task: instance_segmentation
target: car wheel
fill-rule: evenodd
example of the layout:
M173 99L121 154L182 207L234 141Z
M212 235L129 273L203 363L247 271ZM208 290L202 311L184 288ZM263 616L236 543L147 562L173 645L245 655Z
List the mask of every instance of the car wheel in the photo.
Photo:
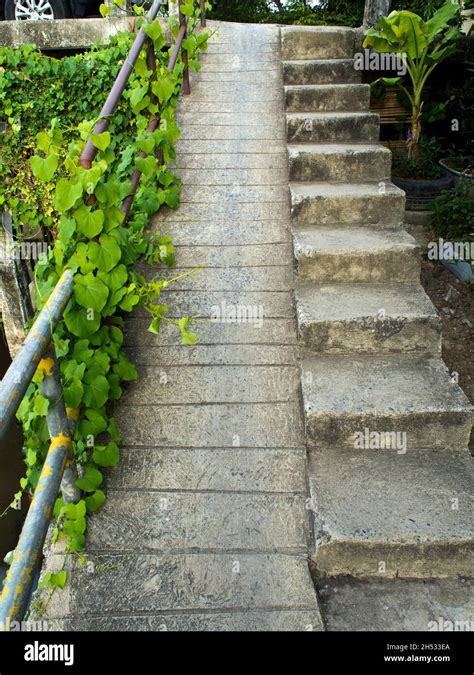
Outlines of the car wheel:
M67 0L5 0L5 16L6 20L48 20L70 18L71 16L70 6Z

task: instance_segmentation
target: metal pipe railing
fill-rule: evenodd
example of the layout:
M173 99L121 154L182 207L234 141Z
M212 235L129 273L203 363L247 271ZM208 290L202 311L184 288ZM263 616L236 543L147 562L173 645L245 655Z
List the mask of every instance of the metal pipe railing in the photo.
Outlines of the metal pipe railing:
M73 283L73 272L67 271L63 275L40 313L21 348L0 384L0 439L4 436L16 412L38 366L51 341L53 332L71 296Z
M142 27L133 44L128 57L121 69L103 107L93 131L93 135L103 133L109 126L111 118L115 111L140 53L146 43L150 41ZM187 18L179 11L180 27L169 59L168 71L173 72L182 48L182 44L187 35ZM131 178L130 192L122 203L121 209L127 219L130 212L142 174L136 169ZM80 166L86 169L90 169L98 151L90 138L85 145L79 161ZM182 57L184 65L183 80L183 96L191 93L190 86L188 56L187 50L183 50ZM152 72L156 72L156 62L152 44L148 47L147 60L148 67ZM147 17L147 21L153 21L157 15L163 0L155 0L153 5ZM159 123L159 118L153 116L147 128L149 132L155 131ZM205 3L200 6L205 14ZM179 0L179 7L183 1ZM144 152L139 155L145 157Z
M110 118L114 113L117 107L119 101L124 91L139 55L147 39L143 26L138 33L126 59L116 79L100 113L99 120L96 124L93 131L94 134L100 134L107 130L110 123ZM98 150L94 145L90 138L86 143L79 162L83 168L90 169ZM155 0L147 16L147 22L153 21L157 16L163 0Z
M121 208L122 212L128 217L141 179L142 172L137 169L132 173L130 192L123 202ZM168 72L172 72L176 64L181 48L181 46L186 34L186 25L182 22L177 36L175 45L172 52L168 66ZM153 47L148 50L147 58L148 68L153 71L157 70ZM147 127L147 131L151 133L155 131L158 126L160 121L158 117L153 117ZM139 153L141 157L145 157L146 155L143 151ZM183 94L187 94L186 93L183 86ZM189 78L188 83L189 86Z
M58 364L52 340L54 330L72 294L74 279L72 270L66 270L31 329L23 346L13 361L0 385L0 427L3 435L17 410L37 368L43 371L44 377L41 387L42 394L50 402L47 419L51 442L48 452L13 558L0 598L0 624L5 627L9 622L22 620L30 596L38 564L65 468L72 459L72 437L71 424L66 413Z

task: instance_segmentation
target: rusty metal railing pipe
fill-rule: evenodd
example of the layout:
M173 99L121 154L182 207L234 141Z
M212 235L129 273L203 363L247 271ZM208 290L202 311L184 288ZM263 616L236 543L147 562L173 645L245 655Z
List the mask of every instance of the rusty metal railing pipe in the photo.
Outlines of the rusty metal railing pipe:
M132 175L131 179L130 192L122 203L121 209L127 219L131 209L140 181L142 173L137 168ZM180 27L173 50L172 51L168 65L168 72L172 72L175 66L181 50L182 43L186 35L186 25L184 22ZM147 56L147 63L150 70L156 71L156 63L153 48L151 45L151 53L149 48ZM149 133L153 133L157 128L160 121L158 117L153 117L146 128ZM139 153L141 157L145 157L146 155L143 151ZM184 81L183 88L184 90Z
M176 40L175 44L173 48L168 66L168 71L171 72L173 71L180 53L181 47L186 34L186 25L182 24L180 27Z
M183 95L188 96L191 92L190 84L189 67L189 55L187 49L184 49L182 53L182 60L184 65L183 78ZM187 36L187 24L186 17L180 12L179 14L180 26L184 28L183 41ZM184 0L179 0L179 4L180 8Z
M141 173L137 168L132 175L131 179L130 192L129 194L122 203L121 208L122 211L125 215L125 219L127 219L131 209L141 177ZM147 67L152 73L156 73L156 61L153 42L151 40L147 50ZM159 122L159 116L154 116L150 121L147 127L147 130L150 134L154 132L158 126ZM140 157L145 158L146 154L143 150L139 154ZM157 98L152 93L151 97L153 102L157 102Z
M127 84L136 62L147 38L144 28L143 26L137 35L128 55L115 81L99 116L99 120L95 125L93 133L98 134L102 133L107 130L110 122L110 118L116 110L119 101ZM90 138L86 143L79 162L82 167L89 170L98 151ZM153 21L157 16L163 0L155 0L147 16L147 22Z
M73 273L68 269L62 276L48 300L39 314L22 347L11 364L0 385L0 439L6 434L9 425L14 417L23 397L40 362L51 340L53 332L63 313L67 304L71 298L73 286Z

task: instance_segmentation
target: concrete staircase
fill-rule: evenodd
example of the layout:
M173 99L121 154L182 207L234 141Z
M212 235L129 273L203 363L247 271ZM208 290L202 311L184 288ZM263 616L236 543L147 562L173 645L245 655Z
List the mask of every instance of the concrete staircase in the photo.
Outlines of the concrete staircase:
M379 145L379 117L369 112L370 86L361 84L353 66L354 30L334 27L288 27L281 31L294 251L298 270L296 301L299 337L306 350L301 373L316 547L311 556L318 574L363 576L418 577L474 574L474 551L471 515L474 480L468 444L474 410L441 359L440 322L435 309L419 283L420 264L415 240L402 229L405 195L390 182L391 152ZM364 433L363 448L355 444L357 432ZM376 449L386 439L391 449Z

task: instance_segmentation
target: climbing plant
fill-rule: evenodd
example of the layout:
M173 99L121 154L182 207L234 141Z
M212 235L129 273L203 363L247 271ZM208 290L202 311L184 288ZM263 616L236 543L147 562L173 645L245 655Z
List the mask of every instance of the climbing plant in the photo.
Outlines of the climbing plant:
M33 46L0 50L0 100L3 104L4 139L1 162L0 207L11 210L19 232L25 227L39 226L51 243L47 253L35 266L36 307L40 311L65 269L74 271L73 295L54 334L68 418L75 424L74 453L80 470L77 484L84 496L76 505L57 500L55 511L58 521L54 536L66 537L68 550L79 552L85 544L86 513L99 510L106 498L102 488L104 468L118 464L120 436L114 419L109 413L109 404L121 398L124 384L137 378L137 371L124 353L124 316L141 304L151 315L149 330L157 334L163 321L174 325L186 345L196 341L190 316L175 321L167 316L168 308L159 303L160 294L174 279L159 277L147 279L134 268L139 259L171 268L175 260L171 238L148 230L149 218L164 205L174 210L179 204L180 182L167 165L175 159L175 144L180 134L175 119L175 109L182 83L184 64L180 58L172 74L168 72L169 51L159 22L144 23L145 32L154 45L157 61L155 73L148 68L145 50L139 56L122 101L106 132L92 134L100 107L130 47L134 35L120 34L105 48L96 47L84 55L59 61L42 56ZM46 367L39 367L17 412L25 438L26 475L21 482L21 492L34 491L49 447L47 416L49 404L40 391ZM182 46L188 50L190 67L199 69L198 52L206 49L209 33L196 31L199 3L187 0L181 10L189 19L189 34ZM127 221L120 207L131 190L131 175L138 169L143 176ZM91 140L99 152L90 169L81 168L78 161L86 141ZM152 115L160 119L156 131L146 129ZM175 38L179 28L177 19L170 19L171 30Z

